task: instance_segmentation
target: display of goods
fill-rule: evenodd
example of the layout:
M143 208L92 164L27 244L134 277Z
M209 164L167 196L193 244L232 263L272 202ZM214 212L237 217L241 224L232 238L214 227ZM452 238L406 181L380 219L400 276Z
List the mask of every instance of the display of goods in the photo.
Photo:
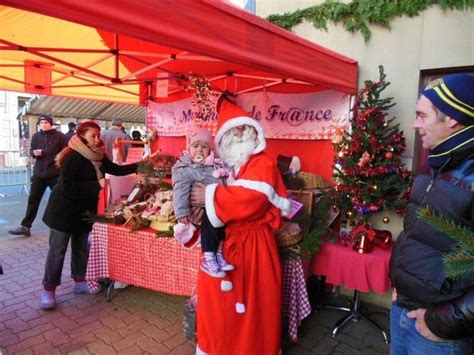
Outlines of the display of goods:
M373 230L375 231L373 243L377 246L383 249L390 249L390 248L392 244L392 235L390 231L384 230Z
M175 222L169 221L164 221L157 216L152 215L147 218L147 219L151 221L149 227L155 230L165 232L163 231L168 231L174 227Z
M368 233L363 231L358 233L354 236L354 241L353 250L357 252L362 254L371 252L373 248L373 245L368 234Z
M302 240L303 235L300 227L297 223L287 222L283 222L281 228L276 231L276 235L277 241L278 246L283 248L290 247L298 243Z

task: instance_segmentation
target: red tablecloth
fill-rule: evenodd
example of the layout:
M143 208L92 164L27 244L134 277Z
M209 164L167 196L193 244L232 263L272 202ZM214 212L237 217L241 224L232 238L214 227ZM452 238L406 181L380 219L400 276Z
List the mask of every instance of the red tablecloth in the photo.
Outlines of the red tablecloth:
M341 285L347 288L367 292L372 290L379 294L385 293L391 286L390 280L388 275L389 269L389 262L391 253L391 249L385 250L375 247L370 254L361 254L356 252L349 246L342 246L338 244L323 243L319 251L312 260L311 270L313 274L320 275L325 275L327 282L336 285Z
M132 233L125 227L109 224L96 223L93 227L88 266L86 276L92 287L97 287L97 280L104 278L110 278L117 281L162 292L179 295L191 295L197 279L197 272L199 264L200 248L188 249L177 243L174 238L164 237L157 237L153 230L142 230Z
M95 223L93 227L86 278L91 289L99 289L98 279L107 278L121 282L162 292L179 295L192 295L197 281L197 272L199 265L200 248L188 249L177 243L174 238L157 237L153 230L142 230L131 233L127 228L111 224ZM301 259L282 260L283 297L282 314L288 316L289 324L289 333L291 340L297 341L297 329L303 319L311 313L302 266Z

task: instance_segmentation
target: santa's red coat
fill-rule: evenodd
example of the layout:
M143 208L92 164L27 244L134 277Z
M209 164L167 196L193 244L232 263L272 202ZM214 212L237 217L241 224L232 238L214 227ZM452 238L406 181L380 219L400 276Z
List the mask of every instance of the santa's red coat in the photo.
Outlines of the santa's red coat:
M198 347L204 352L216 355L243 355L260 354L269 355L278 354L280 349L281 333L281 273L279 255L273 230L279 227L281 211L289 208L289 202L286 198L287 194L275 162L263 152L252 156L237 174L235 183L230 186L214 185L206 187L206 210L211 221L216 226L225 224L226 235L224 245L224 255L228 262L236 266L236 271L227 272L226 281L232 281L233 290L225 292L221 290L221 279L213 278L200 270L198 277L198 298L197 327Z

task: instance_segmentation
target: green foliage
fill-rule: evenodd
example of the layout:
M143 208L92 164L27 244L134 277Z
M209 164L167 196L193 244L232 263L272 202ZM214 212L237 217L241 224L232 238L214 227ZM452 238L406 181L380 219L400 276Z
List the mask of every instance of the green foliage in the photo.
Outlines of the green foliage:
M412 17L417 16L423 11L435 5L439 5L444 10L462 10L470 8L474 8L474 0L354 0L348 3L343 3L336 0L327 0L322 3L308 8L286 13L282 15L271 15L266 19L287 30L291 30L295 25L299 24L304 20L312 22L314 27L318 29L327 30L327 23L332 22L336 24L341 23L346 30L350 32L361 32L366 41L370 40L371 34L369 26L373 24L379 25L390 28L390 23L394 18L405 16Z
M336 196L335 192L332 188L328 188L318 197L317 201L313 206L312 214L310 218L310 222L309 233L303 237L303 239L300 245L302 257L306 259L311 258L314 254L318 252L321 245L324 241L323 237L330 233L328 223L330 208L336 204Z
M155 232L156 237L162 238L167 237L165 238L170 238L174 237L174 232L173 227L170 227L169 230L165 231L156 231L156 234Z
M81 219L85 222L93 224L94 223L113 223L115 222L113 217L109 217L105 215L98 215L89 211L87 211L83 213L83 218Z
M418 213L419 217L437 229L456 241L458 244L448 253L444 256L443 260L445 265L447 276L454 279L474 274L474 231L466 226L462 226L442 216L427 208L421 208Z

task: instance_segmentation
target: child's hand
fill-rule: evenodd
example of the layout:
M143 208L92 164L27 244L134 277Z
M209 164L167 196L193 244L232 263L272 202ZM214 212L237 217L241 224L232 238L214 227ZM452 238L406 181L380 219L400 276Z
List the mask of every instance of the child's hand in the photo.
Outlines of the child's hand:
M189 216L184 216L186 217L181 217L177 219L179 223L185 224L189 224L190 222Z

